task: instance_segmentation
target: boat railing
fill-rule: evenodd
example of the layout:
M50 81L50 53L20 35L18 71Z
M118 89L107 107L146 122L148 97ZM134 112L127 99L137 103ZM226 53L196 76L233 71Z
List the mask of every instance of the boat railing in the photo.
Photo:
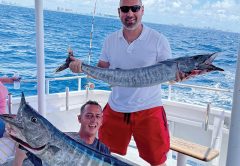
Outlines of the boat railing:
M210 87L195 85L179 83L173 83L175 84L169 83L163 83L162 86L163 94L163 98L168 100L169 101L175 101L175 96L176 98L176 101L180 101L182 99L178 100L177 97L181 96L182 95L178 95L178 89L174 89L177 88L184 88L185 91L187 90L185 88L189 88L192 90L192 94L193 96L197 93L193 92L198 90L203 91L204 91L205 95L209 95L207 91L211 91L216 94L220 94L225 93L229 96L233 94L233 90L228 89L224 89L216 87ZM84 89L82 86L82 79L85 78L83 79L89 78L85 75L79 75L75 76L62 77L46 78L45 81L45 89L46 94L50 94L50 83L56 81L62 81L78 79L77 87L77 91L83 90L87 90L87 92L91 89L89 85L84 86ZM66 99L66 110L70 109L69 108L69 104L68 100L69 94L69 88L67 87L65 87ZM37 79L22 79L21 82L21 84L28 83L36 83L37 81ZM214 104L211 102L215 102L214 100L210 101L210 100L206 101L202 101L198 104ZM208 114L206 114L206 118L205 127L206 129L208 125ZM109 89L107 86L106 89ZM191 101L187 101L190 102L191 104ZM183 91L179 92L182 93L182 92Z
M49 94L50 90L49 92L50 88L50 82L55 81L61 81L68 80L77 79L78 81L78 90L81 90L81 80L82 78L86 78L88 76L81 75L81 76L61 77L48 78L44 79L47 80L44 82L46 82L45 86L46 84L46 94ZM25 79L20 81L22 82L20 83L24 83L37 82L37 79Z
M177 94L178 93L174 91L174 88L190 88L193 90L199 89L200 90L217 92L218 93L226 93L233 94L233 91L229 89L223 89L214 87L210 87L194 85L189 84L175 83L176 84L168 83L163 83L162 85L163 93L167 99L167 100L172 101L174 101L173 94ZM45 81L45 92L46 94L50 94L50 82L59 81L73 80L76 79L78 80L77 87L77 91L79 91L83 89L89 91L88 90L92 89L89 85L94 83L89 83L83 88L82 87L82 79L85 78L85 79L89 77L85 75L78 75L78 76L58 77L50 78L46 78ZM69 108L69 104L68 100L69 94L69 88L67 87L65 87L66 99L66 110L70 109ZM36 83L37 81L37 79L22 79L20 83L22 84L27 83ZM12 103L10 98L8 102L9 111L11 111L11 107ZM207 123L208 115L206 115L206 121L205 128L207 128ZM9 98L13 97L10 94ZM206 102L210 104L212 103L210 102ZM108 88L107 88L105 89L110 89Z
M169 83L165 83L161 84L164 85L168 86L168 99L171 100L172 96L172 88L175 87L185 87L197 89L207 90L216 92L220 92L233 93L233 90L227 89L218 88L212 87L201 86L188 84L178 83L173 83L175 84ZM55 81L60 81L76 79L78 80L78 90L81 90L81 79L83 78L87 78L87 76L85 75L79 75L81 76L76 76L62 77L46 78L46 94L49 94L50 84L50 82ZM37 79L23 79L25 80L21 80L21 83L37 82Z
M168 85L168 100L171 100L172 96L172 88L175 87L185 87L197 89L207 90L217 92L222 92L231 93L232 95L233 91L234 90L226 89L211 87L201 86L188 84L178 83L173 84L171 83L163 83L163 85Z

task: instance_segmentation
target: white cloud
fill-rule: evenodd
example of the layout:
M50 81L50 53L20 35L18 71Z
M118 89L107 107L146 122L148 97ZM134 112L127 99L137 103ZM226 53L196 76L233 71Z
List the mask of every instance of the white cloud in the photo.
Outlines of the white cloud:
M240 0L142 0L145 8L144 21L148 21L166 24L183 24L189 26L211 26L209 27L225 30L229 29L231 26L231 30L236 32L240 32L240 16L239 12L240 6ZM66 8L70 8L74 11L80 13L92 13L95 0L44 0L43 2L45 7L49 9L55 9L59 6ZM96 13L101 13L115 15L117 16L117 9L119 4L119 0L97 0L97 9ZM7 0L13 2L17 2L17 4L23 4L26 6L34 6L34 0Z
M142 0L145 5L145 20L150 20L153 22L167 23L174 24L182 24L190 26L201 26L206 27L211 26L209 27L225 30L229 30L229 26L225 23L231 23L231 29L236 32L240 32L240 16L239 12L240 6L240 0L221 0L223 1L217 0L173 0L169 1L165 0ZM201 23L196 24L197 20Z

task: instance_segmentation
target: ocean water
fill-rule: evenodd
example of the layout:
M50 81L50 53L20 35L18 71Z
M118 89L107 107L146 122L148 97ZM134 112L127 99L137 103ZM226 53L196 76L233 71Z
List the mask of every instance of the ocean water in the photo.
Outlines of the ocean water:
M211 87L221 88L229 90L233 90L235 77L237 54L237 50L239 46L240 34L213 30L211 29L196 29L176 26L164 25L149 23L144 23L148 26L153 28L162 33L169 39L174 57L188 56L205 53L216 52L220 52L220 55L215 59L214 64L224 69L224 72L213 72L205 75L199 76L182 83L188 84ZM16 72L21 76L22 80L37 79L36 65L35 32L35 13L34 9L11 6L0 5L0 76L6 75L11 76ZM55 74L54 72L57 67L64 62L67 55L67 50L69 46L73 49L75 56L83 60L87 61L89 51L89 47L92 17L84 15L65 13L50 11L44 11L44 27L45 39L44 43L45 51L46 78L73 76L77 75L68 70ZM173 93L172 98L175 100L204 105L210 101L213 106L231 110L232 102L232 93L222 93L203 90L195 90L191 88L179 88L173 88ZM118 19L98 17L95 17L92 48L91 65L96 65L100 53L104 38L110 33L117 30L122 26ZM25 95L37 95L37 84L31 82L22 84L20 89L14 89L12 85L7 85L9 91L15 96L20 96L20 92L24 91ZM66 85L72 90L77 90L77 80L72 80L68 81L56 81L50 83L50 93L57 92L63 92ZM110 89L108 84L97 80L92 80L98 89ZM163 86L163 98L167 98L167 87ZM85 86L86 80L83 80L82 86Z

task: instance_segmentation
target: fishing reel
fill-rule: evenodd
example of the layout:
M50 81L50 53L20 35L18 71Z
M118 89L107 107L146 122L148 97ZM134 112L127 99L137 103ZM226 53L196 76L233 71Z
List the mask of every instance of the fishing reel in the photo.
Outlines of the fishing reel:
M95 88L95 84L91 82L89 82L85 85L85 89L88 90L93 90Z

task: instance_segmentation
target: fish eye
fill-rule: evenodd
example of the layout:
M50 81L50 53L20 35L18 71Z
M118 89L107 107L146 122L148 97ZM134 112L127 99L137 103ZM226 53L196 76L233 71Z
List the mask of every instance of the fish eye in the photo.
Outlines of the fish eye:
M31 117L31 122L36 123L37 122L37 118L33 117Z

